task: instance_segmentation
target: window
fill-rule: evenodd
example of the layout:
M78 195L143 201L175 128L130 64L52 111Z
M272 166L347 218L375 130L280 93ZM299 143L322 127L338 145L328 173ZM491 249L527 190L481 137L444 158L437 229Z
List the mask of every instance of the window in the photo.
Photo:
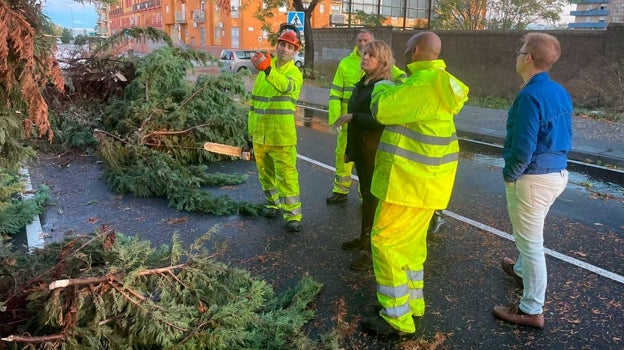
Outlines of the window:
M231 47L234 48L239 48L240 46L240 29L237 27L232 27L231 30Z

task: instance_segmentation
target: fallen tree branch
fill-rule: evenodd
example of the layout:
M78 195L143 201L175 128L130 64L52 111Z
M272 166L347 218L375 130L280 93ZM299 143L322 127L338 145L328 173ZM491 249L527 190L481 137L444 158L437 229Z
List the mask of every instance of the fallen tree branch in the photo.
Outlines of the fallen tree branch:
M64 288L70 286L84 285L91 284L97 284L102 283L109 282L121 279L123 276L122 272L117 274L101 276L99 277L92 277L81 279L66 279L58 280L51 282L48 288L51 290L59 288ZM171 271L181 268L185 266L185 264L178 264L178 265L161 268L151 269L142 271L137 274L139 276L143 276L147 275L156 274L171 273Z
M64 340L65 336L64 334L55 334L57 335L35 336L27 336L11 335L4 338L0 338L0 340L8 342L36 343L42 343L60 340Z

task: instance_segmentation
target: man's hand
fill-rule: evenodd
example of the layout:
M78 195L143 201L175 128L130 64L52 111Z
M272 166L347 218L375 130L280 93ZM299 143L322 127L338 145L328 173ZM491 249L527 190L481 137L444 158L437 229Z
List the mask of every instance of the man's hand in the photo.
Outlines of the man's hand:
M270 68L271 64L271 57L269 53L267 52L256 52L251 61L255 68L259 70L260 71L264 71L269 68Z

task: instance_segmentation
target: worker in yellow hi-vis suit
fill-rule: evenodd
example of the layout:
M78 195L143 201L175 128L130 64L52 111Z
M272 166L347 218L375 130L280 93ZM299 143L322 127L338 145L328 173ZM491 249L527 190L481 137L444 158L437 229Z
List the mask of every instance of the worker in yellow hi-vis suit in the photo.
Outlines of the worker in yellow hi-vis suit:
M426 237L430 221L436 209L446 208L450 198L458 165L459 147L453 117L460 111L468 97L468 87L445 70L446 63L438 58L441 48L441 39L434 32L421 32L411 37L406 44L406 69L410 75L404 83L399 85L377 83L372 95L371 109L375 120L385 126L376 155L371 191L379 200L371 236L373 264L377 287L377 299L382 308L378 316L365 318L361 324L365 331L378 335L392 335L415 332L414 317L422 316L426 310L423 292L424 264L427 253Z
M363 48L370 42L374 40L374 35L370 30L361 29L356 38L356 45L350 55L344 58L340 61L334 76L331 88L329 93L328 112L328 117L329 125L331 125L341 116L347 114L348 104L355 85L363 76L363 72L360 66ZM335 152L335 176L333 182L332 195L326 199L327 204L333 205L346 202L352 181L351 174L352 176L353 163L344 161L345 152L347 141L347 132L348 124L343 124L337 132L337 142ZM395 79L405 78L405 73L394 65L392 72ZM344 247L347 249L360 248L359 241L351 247Z
M248 132L252 139L259 179L265 195L265 207L262 214L268 217L275 217L282 209L287 231L296 232L301 230L302 213L298 177L296 166L297 154L296 148L297 138L294 113L303 81L302 73L292 60L301 45L298 36L294 31L284 31L278 36L277 58L273 63L270 54L259 52L252 58L252 62L259 71L252 90L248 123Z

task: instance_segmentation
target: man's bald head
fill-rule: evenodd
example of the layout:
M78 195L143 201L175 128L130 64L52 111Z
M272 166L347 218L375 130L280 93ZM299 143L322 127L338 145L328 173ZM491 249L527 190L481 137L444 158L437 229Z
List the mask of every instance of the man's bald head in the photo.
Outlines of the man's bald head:
M408 40L404 54L407 64L416 61L429 61L438 59L441 49L441 40L438 35L432 32L421 32L414 35Z

